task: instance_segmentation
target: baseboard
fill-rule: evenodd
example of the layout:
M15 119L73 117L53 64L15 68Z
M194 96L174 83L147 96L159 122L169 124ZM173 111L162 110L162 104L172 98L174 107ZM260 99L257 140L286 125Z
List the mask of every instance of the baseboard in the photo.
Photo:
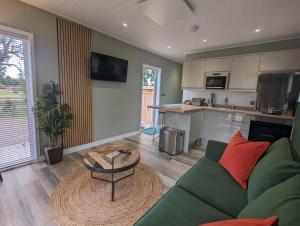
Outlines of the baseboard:
M85 144L69 148L65 149L64 150L64 155L65 155L83 150L97 146L112 142L126 138L132 136L140 134L140 133L139 129L138 131L134 131L129 133L123 134L109 138L104 139L100 140Z

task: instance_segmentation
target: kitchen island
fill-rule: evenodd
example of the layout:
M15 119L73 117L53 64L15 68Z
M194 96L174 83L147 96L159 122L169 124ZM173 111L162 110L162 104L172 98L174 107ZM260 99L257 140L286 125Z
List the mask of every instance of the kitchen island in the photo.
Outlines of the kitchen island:
M247 137L251 120L258 120L269 122L276 122L281 124L292 125L294 118L293 116L283 115L273 115L265 114L243 107L236 107L232 109L228 106L215 106L217 107L200 106L181 104L167 104L169 105L153 106L148 106L152 108L157 109L161 112L166 114L165 121L165 126L185 130L184 148L183 152L188 152L190 147L195 145L197 143L201 143L202 145L206 145L207 141L211 139L226 142L228 142L234 133L239 130Z

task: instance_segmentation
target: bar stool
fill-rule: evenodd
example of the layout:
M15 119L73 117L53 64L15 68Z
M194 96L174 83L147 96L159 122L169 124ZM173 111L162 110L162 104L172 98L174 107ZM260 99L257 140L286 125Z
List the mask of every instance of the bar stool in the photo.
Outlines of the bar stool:
M157 136L155 136L157 129L161 129L161 128L165 127L166 116L166 112L164 111L158 110L158 118L156 122L154 127L154 131L152 139L154 141L159 137L159 133Z

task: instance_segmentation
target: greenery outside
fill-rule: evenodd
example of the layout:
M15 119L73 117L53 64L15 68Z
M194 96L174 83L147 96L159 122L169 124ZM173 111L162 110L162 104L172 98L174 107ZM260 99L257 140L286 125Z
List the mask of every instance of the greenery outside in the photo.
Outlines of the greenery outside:
M143 86L155 86L155 71L152 69L148 68L144 68L143 73Z
M18 39L7 36L0 35L0 118L13 117L27 117L26 87L25 77L24 70L24 58L23 41Z

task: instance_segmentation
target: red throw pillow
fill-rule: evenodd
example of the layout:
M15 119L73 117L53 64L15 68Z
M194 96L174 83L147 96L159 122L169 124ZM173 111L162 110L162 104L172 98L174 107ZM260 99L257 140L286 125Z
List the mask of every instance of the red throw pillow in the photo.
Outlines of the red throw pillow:
M278 218L277 216L273 216L265 219L237 219L220 221L203 224L200 226L274 226L278 225Z
M244 189L247 189L247 181L258 160L267 149L270 144L269 142L255 142L249 141L243 137L241 133L237 132L232 138L230 142L227 146L219 162L232 176Z

